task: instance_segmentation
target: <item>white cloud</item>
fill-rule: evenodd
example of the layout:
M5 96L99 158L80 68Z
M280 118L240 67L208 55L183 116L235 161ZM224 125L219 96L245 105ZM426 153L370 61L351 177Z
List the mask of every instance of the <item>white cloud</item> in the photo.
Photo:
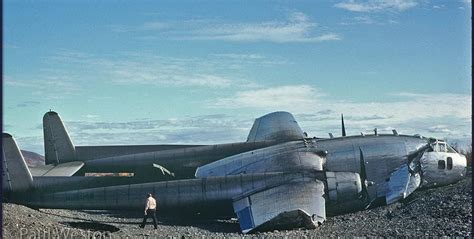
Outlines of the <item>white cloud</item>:
M106 26L109 27L112 32L122 33L127 32L151 31L152 31L168 29L169 25L170 24L166 23L157 21L153 21L151 22L146 22L141 25L136 26L118 25L110 25Z
M13 87L30 88L32 95L43 96L51 99L64 98L81 92L87 81L105 80L118 85L144 85L170 87L192 87L225 88L232 86L255 86L255 84L241 77L235 77L237 70L229 71L231 62L233 66L243 69L245 64L251 64L272 65L271 60L256 54L240 55L226 55L226 57L209 56L209 58L180 58L138 53L119 53L112 55L99 56L70 50L63 50L50 57L46 57L45 60L55 65L55 68L47 68L38 70L36 79L14 79L8 76L4 78L5 85ZM78 66L82 67L66 71L57 69L70 69L70 66ZM232 57L238 57L240 61L234 62ZM84 71L95 73L93 74L84 74Z
M270 112L278 110L285 110L301 117L302 121L297 118L304 129L316 135L322 136L329 132L338 132L340 125L340 113L345 113L346 123L350 122L352 133L357 133L363 131L369 131L376 127L380 129L391 129L396 128L400 132L412 134L417 133L434 137L465 138L470 137L471 113L471 95L442 93L438 94L425 94L405 92L394 94L398 99L391 102L361 102L333 100L321 90L308 85L290 85L263 89L239 91L233 95L208 102L208 107L237 109L241 108L259 110L263 112Z
M358 16L351 19L341 22L340 24L345 26L354 25L366 24L367 25L376 24L380 24L380 22L378 21L376 21L372 18L368 16Z
M217 99L217 100L209 103L207 106L221 108L258 108L273 109L290 108L294 107L296 108L303 107L303 108L309 105L313 102L315 97L320 97L325 94L319 92L313 87L306 85L291 85L289 86L281 86L272 88L240 91L230 97Z
M286 110L297 113L313 112L320 109L316 107L323 107L338 112L346 112L355 117L367 116L367 111L374 115L387 116L395 115L395 118L406 120L414 118L422 118L436 115L437 117L452 116L467 119L471 117L471 95L442 93L440 94L426 94L403 92L391 95L397 96L399 100L391 102L375 102L363 103L347 101L331 101L327 100L326 94L321 90L308 85L288 85L262 89L238 91L236 94L225 98L221 98L208 104L209 107L235 108L264 108ZM433 110L438 108L443 110ZM434 99L443 99L434 101ZM453 106L456 101L456 107ZM406 114L411 111L410 115Z
M329 32L320 33L316 34L313 30L317 28L317 24L309 19L304 13L298 12L291 12L285 21L277 20L252 23L226 23L221 21L211 20L195 20L169 23L159 22L150 22L137 26L109 25L110 29L115 32L147 31L151 34L165 30L167 34L161 34L157 37L152 35L146 36L141 36L141 39L152 40L165 37L173 39L188 40L216 40L242 42L258 42L263 41L280 43L295 42L305 42L310 43L340 40L342 37L335 33Z
M138 66L133 63L117 63L109 72L112 76L113 82L121 84L141 84L146 85L169 86L197 86L215 88L221 88L230 86L233 83L231 79L219 75L200 73L192 73L180 67L158 63L154 63L142 66Z
M257 54L241 54L231 53L228 53L224 54L213 54L213 56L221 57L226 58L235 59L242 60L240 59L246 60L251 59L249 60L260 59L264 59L265 57L261 55Z
M372 17L366 16L358 16L353 18L357 22L365 24L374 24L375 22L376 21L371 18Z
M249 129L254 121L250 118L243 118L222 114L216 114L212 115L186 116L177 118L161 119L144 119L124 122L122 121L109 122L103 121L70 121L64 121L73 141L77 145L97 145L130 144L154 144L163 143L186 144L207 144L244 141ZM141 135L138 138L133 135ZM41 128L40 124L37 128Z
M335 7L341 8L347 10L355 12L371 12L392 11L397 11L399 12L407 10L414 7L418 5L417 0L373 0L365 1L349 0L335 4Z
M246 54L212 54L206 57L200 58L187 58L169 57L151 54L132 52L122 53L106 56L98 56L90 55L78 52L65 51L59 53L47 59L66 68L69 65L81 65L81 69L94 73L96 79L107 80L116 84L125 85L135 84L170 87L182 87L191 86L214 88L226 88L231 86L246 87L251 86L255 87L257 85L243 77L239 77L239 72L245 70L245 65L251 65L258 64L262 66L271 66L277 64L283 64L283 61L270 59L262 55L250 53ZM82 74L75 72L76 76ZM15 84L22 84L18 82Z
M438 132L447 133L449 134L453 131L448 128L450 126L444 125L436 125L428 128L432 132Z
M462 1L464 4L465 5L469 8L472 8L472 1L470 0L462 0ZM463 6L462 9L464 9Z
M34 96L38 96L49 99L61 99L65 98L69 96L78 94L82 90L81 88L68 73L52 72L44 72L37 75L35 79L30 79L5 77L4 80L5 85L12 87L22 88L26 88L30 89L30 94Z
M346 20L340 23L342 25L347 25L345 26L354 25L389 25L398 24L398 22L392 19L384 20L381 19L373 16L356 16L348 20Z
M147 22L142 25L139 29L142 30L146 31L149 30L159 30L166 29L169 25L166 23L160 22L154 21L156 22Z
M219 23L215 23L211 25L205 25L197 27L191 31L190 39L214 40L237 41L251 42L262 41L267 41L280 43L289 42L318 42L340 40L341 38L338 34L332 33L326 33L317 35L313 33L313 29L317 27L316 23L311 21L304 13L298 12L292 12L288 17L286 21L272 21L257 23L229 23L225 24Z

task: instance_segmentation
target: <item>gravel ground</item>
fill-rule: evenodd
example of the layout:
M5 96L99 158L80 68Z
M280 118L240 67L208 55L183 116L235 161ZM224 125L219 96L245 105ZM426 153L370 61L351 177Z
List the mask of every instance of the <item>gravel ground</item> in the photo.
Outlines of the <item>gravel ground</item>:
M437 237L441 236L460 237L472 237L471 225L472 217L472 199L471 176L467 178L453 185L416 192L402 202L354 213L331 217L320 227L314 230L297 229L288 231L277 231L244 235L240 233L238 221L234 219L222 220L188 219L188 220L158 216L159 225L157 230L153 230L153 226L149 224L143 229L138 227L142 217L141 213L100 211L83 211L48 209L35 210L15 204L3 203L3 238L141 238L242 238L246 238L317 237L356 237L360 236L375 237Z

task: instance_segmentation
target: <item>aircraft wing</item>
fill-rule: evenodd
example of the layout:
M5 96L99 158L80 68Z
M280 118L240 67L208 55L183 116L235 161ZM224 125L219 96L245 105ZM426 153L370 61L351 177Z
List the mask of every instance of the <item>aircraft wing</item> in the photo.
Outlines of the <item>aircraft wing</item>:
M238 217L241 229L244 234L256 230L267 230L298 227L315 228L323 222L326 218L324 193L324 182L317 180L309 182L301 182L284 184L271 188L241 196L240 198L234 199L233 204L234 210Z
M293 115L287 112L275 112L263 116L255 120L255 121L248 136L247 142L255 142L268 140L272 140L282 142L295 140L304 139L304 134L293 116Z
M47 165L36 167L29 168L30 172L31 172L32 176L71 176L73 175L83 167L84 163L79 161L74 161L72 162L64 163L56 165Z

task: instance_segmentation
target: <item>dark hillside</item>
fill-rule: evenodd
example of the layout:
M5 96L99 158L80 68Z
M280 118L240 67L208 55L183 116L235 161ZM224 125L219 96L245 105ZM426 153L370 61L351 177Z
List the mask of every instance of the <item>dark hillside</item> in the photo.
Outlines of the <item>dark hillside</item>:
M21 150L21 152L29 168L30 167L35 167L46 164L45 163L45 159L44 156L41 155L34 152L23 150Z

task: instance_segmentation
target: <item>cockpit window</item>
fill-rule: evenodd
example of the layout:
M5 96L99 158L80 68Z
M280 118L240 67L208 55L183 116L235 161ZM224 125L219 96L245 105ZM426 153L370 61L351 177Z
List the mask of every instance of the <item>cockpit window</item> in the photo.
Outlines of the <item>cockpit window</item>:
M450 153L457 153L456 150L454 150L451 146L447 145L447 152Z
M446 152L446 144L442 143L439 143L439 152Z
M432 143L430 149L427 151L433 152L431 151L438 152L446 152L446 149L447 147L446 143L442 142L437 142L433 144Z
M443 160L439 160L438 163L438 169L445 169L446 168L445 161Z

